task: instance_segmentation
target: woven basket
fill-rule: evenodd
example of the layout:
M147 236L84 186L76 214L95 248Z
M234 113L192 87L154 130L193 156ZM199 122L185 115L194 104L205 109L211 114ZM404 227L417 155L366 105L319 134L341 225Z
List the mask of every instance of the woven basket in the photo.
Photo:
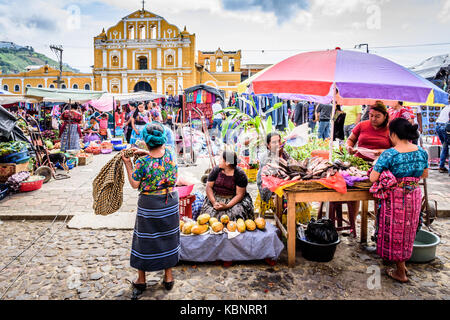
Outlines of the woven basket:
M298 183L292 186L285 189L287 191L292 191L296 192L301 191L311 191L328 189L319 183L314 181L299 181Z
M367 181L355 182L353 186L354 187L360 189L369 189L371 188L373 184L373 183L369 181L371 180L365 180Z

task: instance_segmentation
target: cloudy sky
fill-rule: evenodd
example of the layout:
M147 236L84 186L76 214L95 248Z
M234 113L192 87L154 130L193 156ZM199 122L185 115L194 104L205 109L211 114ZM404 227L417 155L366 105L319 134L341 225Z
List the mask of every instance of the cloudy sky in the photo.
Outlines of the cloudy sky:
M146 0L146 9L163 17L168 21L197 35L197 50L214 50L219 47L226 50L243 50L243 63L274 63L303 51L332 49L338 46L344 49L353 49L357 44L368 43L371 52L393 60L407 67L412 66L431 56L450 53L450 0L171 0ZM61 44L64 48L64 62L84 72L90 72L93 64L93 37L115 24L122 18L142 7L142 0L102 0L94 1L80 0L76 1L58 0L26 0L14 1L0 0L0 41L12 41L20 45L31 45L37 51L55 57L48 47L52 44Z

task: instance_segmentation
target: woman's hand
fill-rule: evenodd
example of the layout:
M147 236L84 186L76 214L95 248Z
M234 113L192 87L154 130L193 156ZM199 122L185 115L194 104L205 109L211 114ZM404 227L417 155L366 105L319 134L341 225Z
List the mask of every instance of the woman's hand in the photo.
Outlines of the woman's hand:
M353 155L357 152L356 151L353 147L347 145L346 148L348 152L352 155Z
M133 153L139 157L149 155L149 152L145 150L136 148L131 148L131 150Z
M131 167L132 163L131 162L131 158L129 158L125 157L124 153L122 151L121 156L123 161L126 167Z

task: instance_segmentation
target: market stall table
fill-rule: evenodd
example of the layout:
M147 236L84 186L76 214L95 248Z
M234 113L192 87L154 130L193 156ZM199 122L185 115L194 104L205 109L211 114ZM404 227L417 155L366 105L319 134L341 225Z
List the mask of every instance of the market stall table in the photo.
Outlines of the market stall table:
M184 261L199 262L230 261L244 261L269 259L276 260L284 248L284 246L277 233L277 228L271 224L267 222L265 230L247 231L238 235L232 239L228 239L228 233L217 234L191 235L185 236L181 234L180 260Z
M370 200L376 200L368 189L364 190L348 189L347 193L343 194L332 190L297 191L290 190L288 188L284 190L284 194L287 200L287 231L284 227L278 217L280 215L282 208L280 198L277 197L277 215L275 215L275 219L278 226L281 230L283 234L287 239L288 263L289 267L294 267L296 259L296 213L295 211L296 203L303 202L309 203L314 202L331 202L354 201L362 201L361 218L361 226L360 230L361 243L367 243L368 211L368 204Z

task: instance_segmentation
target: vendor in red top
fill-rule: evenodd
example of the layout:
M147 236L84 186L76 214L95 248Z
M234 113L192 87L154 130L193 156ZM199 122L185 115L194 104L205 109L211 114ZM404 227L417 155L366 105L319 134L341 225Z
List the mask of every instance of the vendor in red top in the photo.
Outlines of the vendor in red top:
M402 101L398 101L395 106L389 108L388 113L389 111L389 122L397 118L402 118L409 121L412 124L414 124L414 116L412 111L407 108L403 106L403 102Z
M96 119L99 121L99 135L101 136L102 140L107 140L108 136L108 116L105 112L101 115L102 116Z
M368 161L372 161L379 157L382 152L392 147L392 143L390 139L388 126L389 120L389 116L387 108L381 101L377 101L375 105L370 106L369 113L369 120L361 122L352 130L352 134L347 141L347 149L349 153ZM350 202L346 202L349 214L350 225L352 229L351 234L356 238L356 216L359 210L359 202L354 201ZM373 153L368 154L367 151L362 154L357 149L362 148L373 150ZM355 148L356 143L358 148Z
M124 107L121 107L119 106L115 114L115 120L116 128L118 127L122 129L124 129L123 128L125 121L125 114Z
M378 157L383 151L392 147L392 144L389 137L388 123L390 118L386 106L381 101L377 101L375 105L370 106L369 116L369 120L361 122L353 129L351 134L347 141L347 151L351 154L366 160L374 160L374 158L369 157L358 152L357 148L355 148L356 143L359 148L374 150L373 157Z

